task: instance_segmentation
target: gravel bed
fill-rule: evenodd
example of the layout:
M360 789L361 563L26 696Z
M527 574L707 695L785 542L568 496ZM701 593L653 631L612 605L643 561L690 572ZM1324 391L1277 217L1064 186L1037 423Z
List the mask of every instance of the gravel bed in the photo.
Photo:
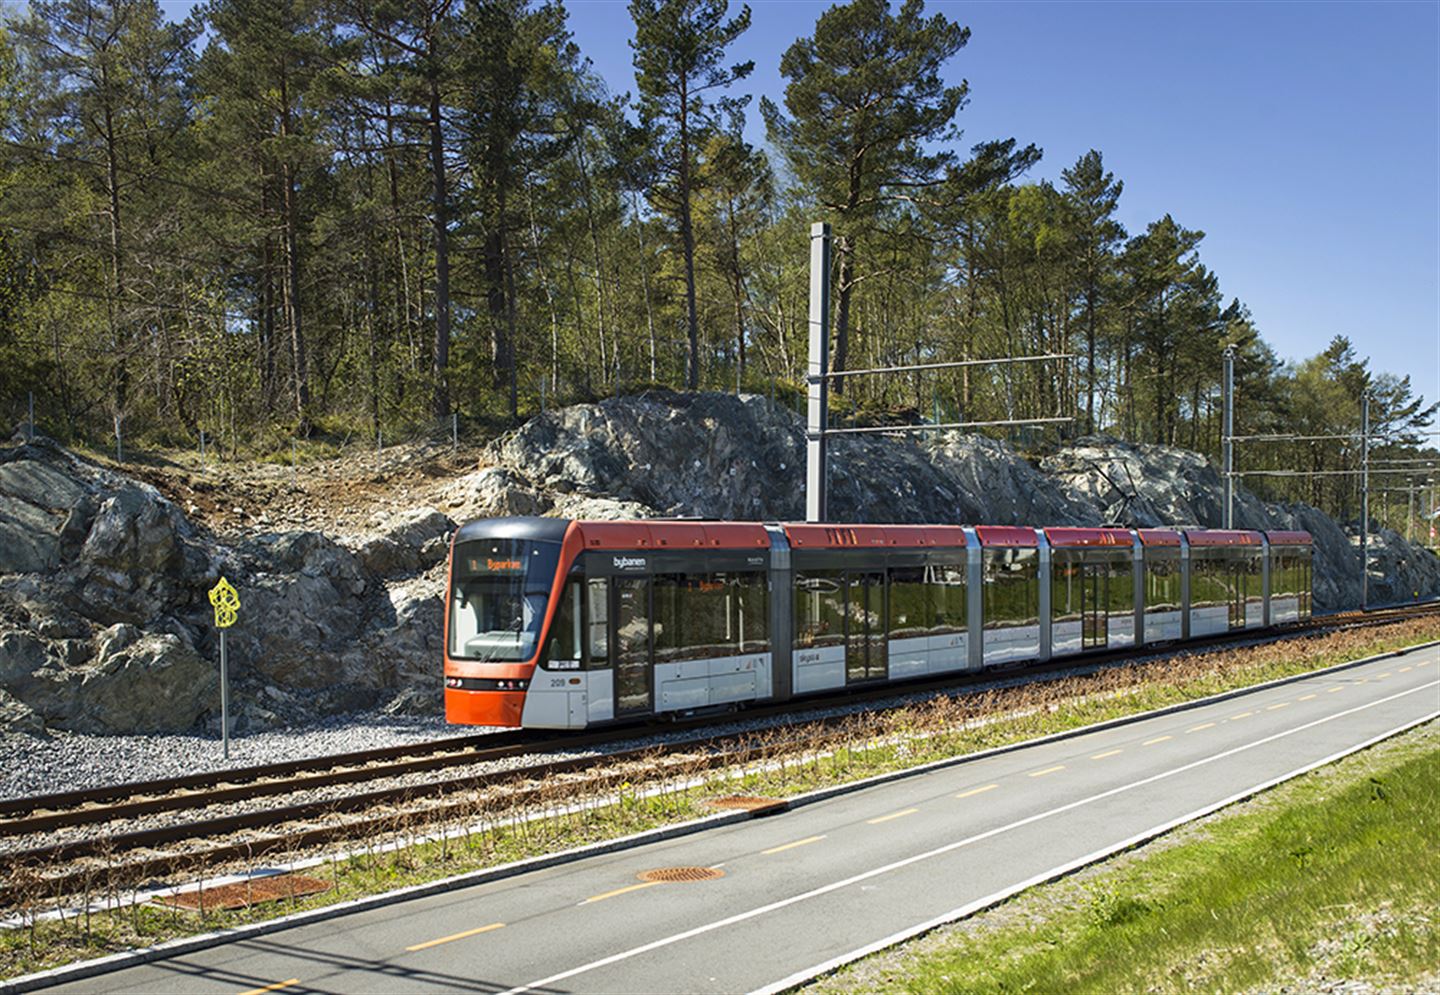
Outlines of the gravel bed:
M180 776L471 735L487 731L481 728L449 725L439 716L428 718L363 715L335 716L309 726L231 736L229 761L223 758L219 736L196 734L135 735L94 735L57 731L44 736L13 734L0 736L0 799L107 786L129 782Z
M223 760L218 736L193 734L105 736L58 732L41 737L20 734L0 735L0 799L170 777L472 735L486 731L482 728L448 725L442 717L402 717L356 714L329 718L305 727L232 736L230 761ZM660 726L638 732L634 738L580 751L597 755L648 745L666 745L704 735L721 735L786 726L797 720L795 716L747 717L743 712L728 720L718 717L703 726ZM879 701L844 703L804 710L805 721L869 710L884 710L929 700L945 692L897 690L895 695ZM964 688L967 694L1032 682L1037 676L1019 671L996 674L993 680ZM510 769L556 757L529 755L465 767L466 773ZM419 773L383 783L421 783L454 776L453 769ZM1094 671L1095 667L1079 661L1075 667L1043 675L1048 680ZM379 783L335 787L340 794L380 787ZM1160 651L1132 662L1171 655ZM274 798L255 803L273 808L278 802ZM309 793L307 797L330 797L321 793Z

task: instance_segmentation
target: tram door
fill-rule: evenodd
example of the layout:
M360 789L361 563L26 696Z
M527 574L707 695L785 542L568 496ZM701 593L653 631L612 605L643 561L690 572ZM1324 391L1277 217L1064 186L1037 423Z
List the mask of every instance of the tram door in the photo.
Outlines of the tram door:
M1080 564L1080 605L1082 620L1082 649L1103 648L1108 644L1108 579L1109 569L1107 564Z
M1245 563L1229 563L1229 629L1243 629L1246 624L1246 592L1248 575Z
M613 582L616 608L615 649L615 716L645 714L652 710L651 694L650 639L650 582L648 578L615 578Z
M858 683L887 677L887 636L885 626L885 579L883 573L848 573L846 580L846 683Z

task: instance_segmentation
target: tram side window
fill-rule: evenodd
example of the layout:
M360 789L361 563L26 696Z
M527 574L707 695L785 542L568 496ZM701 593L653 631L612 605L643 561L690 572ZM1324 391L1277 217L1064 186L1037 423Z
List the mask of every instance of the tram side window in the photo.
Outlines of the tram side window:
M655 613L654 636L656 662L664 662L714 658L769 650L768 616L764 574L752 572L716 572L704 574L668 574L655 576Z
M1191 565L1191 607L1196 608L1225 605L1229 603L1230 597L1229 589L1224 576L1224 563L1220 560L1192 554Z
M587 586L586 626L588 630L587 661L590 669L604 669L609 667L608 641L609 627L609 580L604 578L590 579Z
M1296 586L1297 574L1295 558L1288 553L1275 553L1270 567L1270 597L1275 598L1286 598L1299 592Z
M951 564L931 564L923 566L893 568L890 572L889 638L898 639L946 634L965 630L966 618L965 570L963 566Z
M1082 599L1081 584L1082 580L1080 564L1073 556L1065 554L1056 554L1052 562L1051 571L1052 575L1051 614L1053 622L1073 621L1080 619Z
M1033 625L1038 621L1039 582L1038 577L1038 551L1030 548L988 549L984 554L984 628L992 628Z
M583 639L583 614L582 610L583 584L579 579L571 579L565 584L552 626L547 665L549 669L580 669L582 665Z
M962 564L935 564L925 567L927 589L930 593L932 613L930 624L932 634L938 635L965 631L967 623L966 571Z
M890 571L889 625L888 630L890 639L914 638L927 635L931 625L931 606L926 584L926 567L916 566L895 568Z
M1109 574L1108 601L1107 610L1112 616L1122 617L1134 611L1133 560L1115 558L1108 565Z
M795 646L801 648L843 645L845 636L844 621L844 592L843 575L837 571L796 573L794 584Z
M1312 553L1306 552L1299 557L1299 565L1300 577L1299 581L1301 602L1300 609L1300 614L1303 619L1311 616L1312 608Z
M1247 602L1257 604L1263 601L1263 552L1258 551L1244 555L1243 559L1242 580L1242 594Z
M1182 599L1180 561L1178 557L1147 558L1144 565L1145 573L1145 607L1147 611L1177 611L1181 609Z

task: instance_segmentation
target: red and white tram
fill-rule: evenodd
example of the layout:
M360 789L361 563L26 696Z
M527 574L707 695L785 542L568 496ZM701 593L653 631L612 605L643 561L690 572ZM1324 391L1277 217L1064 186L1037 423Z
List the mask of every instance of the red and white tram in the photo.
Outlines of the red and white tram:
M1268 626L1309 617L1312 549L1308 532L745 523L688 521L592 521L507 517L471 522L458 530L453 540L446 611L445 695L447 720L454 723L572 729L642 717L725 709L879 683Z

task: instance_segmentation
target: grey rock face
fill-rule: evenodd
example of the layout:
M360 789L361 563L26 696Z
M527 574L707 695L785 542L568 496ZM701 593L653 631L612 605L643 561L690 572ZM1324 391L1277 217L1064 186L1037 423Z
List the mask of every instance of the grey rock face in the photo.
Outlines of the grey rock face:
M52 569L60 562L64 538L84 524L73 520L77 515L83 518L88 509L85 492L64 474L41 462L27 460L0 463L0 573L34 572Z
M430 508L415 508L397 515L381 534L370 537L356 551L361 565L369 572L388 579L430 569L445 556L447 548L444 540L454 527L454 523L442 513Z
M445 506L457 522L484 518L541 515L550 511L551 502L516 474L503 467L491 467L465 475L444 490Z
M361 709L432 715L440 711L445 553L455 523L482 517L537 514L604 519L674 516L791 521L803 517L804 435L799 416L756 396L654 393L549 411L502 439L491 450L493 466L458 477L440 492L438 504L376 519L374 532L340 539L315 531L260 532L229 546L195 526L153 487L82 461L44 440L0 449L0 730L170 731L218 723L217 642L206 591L222 573L242 592L242 616L229 635L234 714L242 730L305 722L339 711ZM1004 442L946 432L937 436L851 436L832 439L831 516L838 520L1037 525L1219 526L1221 478L1202 456L1178 449L1085 438L1033 464ZM1319 608L1349 607L1359 601L1359 559L1352 533L1308 505L1268 505L1239 489L1235 520L1246 528L1305 529L1315 537L1314 601ZM1380 531L1371 549L1370 598L1376 604L1440 592L1440 561L1392 532Z
M755 396L653 394L640 398L622 398L557 410L532 420L495 447L505 471L486 471L494 487L554 498L550 513L563 517L634 518L669 516L794 520L803 516L804 439L800 417ZM1219 527L1223 520L1221 477L1202 455L1174 447L1130 444L1104 437L1083 438L1032 465L1004 442L946 432L936 438L847 436L831 439L830 515L837 520L993 524ZM1324 513L1304 505L1268 505L1237 487L1233 520L1242 528L1305 529L1315 537L1314 595L1317 608L1335 609L1359 605L1359 559L1351 537ZM1370 572L1395 578L1388 586L1372 582L1372 603L1379 591L1440 592L1440 584L1426 583L1434 556L1400 542L1376 542ZM502 506L504 489L488 505Z
M101 655L81 672L79 688L63 713L45 716L51 726L78 731L125 733L177 732L190 728L205 711L218 706L218 667L201 659L189 643L171 633L141 635L137 640L108 655Z

